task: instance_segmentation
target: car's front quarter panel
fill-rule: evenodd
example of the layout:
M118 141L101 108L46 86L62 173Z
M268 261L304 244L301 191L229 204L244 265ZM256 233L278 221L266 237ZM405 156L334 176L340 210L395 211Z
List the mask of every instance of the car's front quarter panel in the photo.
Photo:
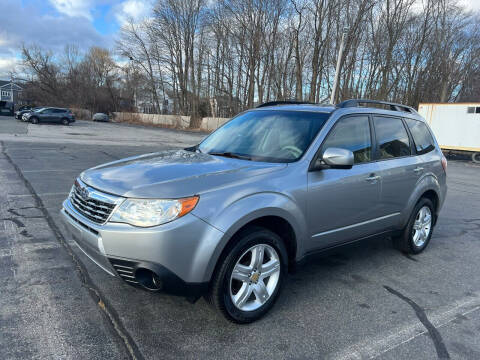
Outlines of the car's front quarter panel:
M305 213L306 195L306 175L307 169L298 163L275 173L276 176L261 176L251 179L248 185L244 184L238 188L231 187L201 194L199 203L192 213L224 233L223 237L216 247L214 255L210 260L209 272L213 272L216 263L221 253L234 234L245 225L257 219L268 216L275 216L286 220L291 226L295 234L297 246L296 257L301 257L304 251L303 246L307 237L307 226ZM303 171L298 168L303 169L304 176L300 175Z

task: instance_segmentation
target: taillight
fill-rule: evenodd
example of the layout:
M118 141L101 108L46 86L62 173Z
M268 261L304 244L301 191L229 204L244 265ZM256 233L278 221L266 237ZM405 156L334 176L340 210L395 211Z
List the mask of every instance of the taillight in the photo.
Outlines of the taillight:
M447 161L446 157L442 155L442 159L441 160L442 166L446 174L447 170Z

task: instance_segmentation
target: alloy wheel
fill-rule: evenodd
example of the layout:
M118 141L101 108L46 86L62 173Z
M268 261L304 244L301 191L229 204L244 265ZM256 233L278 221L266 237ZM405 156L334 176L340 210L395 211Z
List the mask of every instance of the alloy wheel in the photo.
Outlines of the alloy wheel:
M415 221L413 225L413 241L416 247L421 247L424 245L428 238L430 234L432 226L432 216L430 208L427 206L423 206L418 212L416 216Z
M279 283L281 265L280 258L276 250L272 246L264 244L257 244L244 252L240 257L236 263L231 274L229 286L231 299L235 307L243 311L253 311L259 309L262 305L266 303L275 291Z

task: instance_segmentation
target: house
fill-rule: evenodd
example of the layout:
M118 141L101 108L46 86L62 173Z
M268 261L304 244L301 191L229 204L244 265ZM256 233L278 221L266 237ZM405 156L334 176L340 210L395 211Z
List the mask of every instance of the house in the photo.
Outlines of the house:
M0 80L0 101L5 101L12 102L15 104L18 102L19 96L23 89L12 81L8 81Z

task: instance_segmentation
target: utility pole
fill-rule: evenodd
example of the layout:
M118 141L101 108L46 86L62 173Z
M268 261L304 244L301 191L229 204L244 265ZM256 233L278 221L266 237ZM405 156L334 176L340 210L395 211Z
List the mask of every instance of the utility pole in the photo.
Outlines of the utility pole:
M335 104L337 90L340 73L341 60L343 55L345 37L348 31L348 27L345 27L343 30L337 61L334 82L332 90L330 102L331 104Z

